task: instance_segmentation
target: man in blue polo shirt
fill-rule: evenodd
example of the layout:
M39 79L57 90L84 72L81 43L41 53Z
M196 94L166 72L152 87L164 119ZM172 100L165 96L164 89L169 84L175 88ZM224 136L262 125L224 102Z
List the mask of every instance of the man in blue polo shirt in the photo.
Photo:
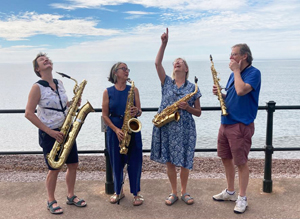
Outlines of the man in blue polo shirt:
M218 136L218 146L217 151L219 157L221 157L225 170L227 182L227 188L220 193L213 196L213 200L218 201L237 201L234 210L235 213L244 213L248 205L246 194L246 191L249 179L248 156L252 143L251 139L254 133L254 121L256 117L258 108L259 95L261 84L261 74L259 70L252 66L252 55L250 49L247 44L237 44L232 47L232 51L230 55L230 60L229 67L232 71L226 86L227 93L222 95L226 105L228 114L227 116L221 116L221 124ZM234 165L238 166L239 184L239 195L236 194L234 189L235 169ZM214 84L213 89L213 93L217 96L217 88Z

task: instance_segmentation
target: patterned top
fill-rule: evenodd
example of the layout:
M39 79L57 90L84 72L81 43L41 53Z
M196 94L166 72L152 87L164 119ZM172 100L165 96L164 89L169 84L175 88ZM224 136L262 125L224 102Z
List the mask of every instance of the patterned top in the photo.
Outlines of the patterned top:
M191 114L185 110L179 110L180 116L179 122L173 121L159 128L154 126L153 129L152 141L151 150L151 154L150 158L155 161L161 163L165 164L166 162L170 162L175 165L189 169L192 169L193 165L194 151L196 143L196 128L194 120ZM162 99L160 107L157 113L160 113L163 109L177 101L182 98L188 94L192 93L195 89L195 85L188 81L179 88L177 86L174 80L173 80L168 76L166 76L164 84L162 86ZM198 92L188 101L189 106L193 106L196 99L200 98L202 96L198 88Z
M49 87L44 87L44 86L37 83L39 85L40 89L41 98L38 104L37 113L38 118L40 119L43 124L52 129L55 129L61 127L65 119L64 113L62 112L57 111L49 109L45 109L44 107L54 108L57 109L61 109L61 107L58 94ZM59 79L58 82L58 91L60 95L63 107L64 106L66 106L68 99L66 93L66 92L62 83Z

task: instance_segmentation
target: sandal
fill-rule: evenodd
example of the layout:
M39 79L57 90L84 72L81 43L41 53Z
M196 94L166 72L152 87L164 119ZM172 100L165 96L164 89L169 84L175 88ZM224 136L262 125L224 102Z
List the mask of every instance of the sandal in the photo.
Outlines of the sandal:
M53 207L53 203L54 204L58 202L55 200L49 203L49 201L47 201L47 208L50 212L52 214L61 214L64 212L62 211L55 211L63 208L59 207L61 206Z
M165 201L165 204L169 206L173 205L178 199L178 196L174 195L176 194L171 193L167 198ZM170 203L166 202L169 201L170 201Z
M133 201L133 206L139 206L143 204L144 200L143 196L139 194L136 195L138 196L134 196Z
M85 202L85 200L81 199L80 198L78 202L75 202L74 200L77 196L75 195L70 198L67 196L67 202L65 202L69 205L74 205L78 207L84 207L88 204L85 203L83 204L81 203Z
M188 205L192 205L194 203L194 199L189 195L191 194L186 193L181 196L181 200L183 201ZM189 202L189 200L192 200L192 202Z
M110 203L113 204L117 203L118 202L125 197L124 193L121 193L121 195L117 195L115 192L110 198Z

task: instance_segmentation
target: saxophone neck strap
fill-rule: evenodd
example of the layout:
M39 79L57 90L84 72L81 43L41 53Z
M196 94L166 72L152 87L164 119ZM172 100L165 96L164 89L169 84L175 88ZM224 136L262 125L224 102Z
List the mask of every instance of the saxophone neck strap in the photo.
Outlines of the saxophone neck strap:
M50 89L58 95L61 108L62 109L58 109L49 107L43 107L46 109L54 110L56 111L63 112L63 113L66 118L66 114L65 111L67 107L68 106L63 107L63 106L59 92L58 87L58 81L57 79L53 79L53 81L56 87L56 90L55 90L50 86L48 82L44 80L40 80L35 83L37 83L45 87L50 87Z

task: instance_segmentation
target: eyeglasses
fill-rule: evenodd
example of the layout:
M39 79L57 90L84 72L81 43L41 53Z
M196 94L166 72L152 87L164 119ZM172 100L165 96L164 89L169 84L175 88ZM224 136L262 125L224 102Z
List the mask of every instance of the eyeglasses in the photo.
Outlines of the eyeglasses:
M117 68L116 71L120 69L122 69L125 73L126 71L130 72L130 69L125 67L120 67L122 68Z
M233 53L229 54L229 57L234 57L240 54L241 53Z
M183 64L185 62L181 60L179 60L177 61L172 62L173 67L174 66L178 63L179 64Z

